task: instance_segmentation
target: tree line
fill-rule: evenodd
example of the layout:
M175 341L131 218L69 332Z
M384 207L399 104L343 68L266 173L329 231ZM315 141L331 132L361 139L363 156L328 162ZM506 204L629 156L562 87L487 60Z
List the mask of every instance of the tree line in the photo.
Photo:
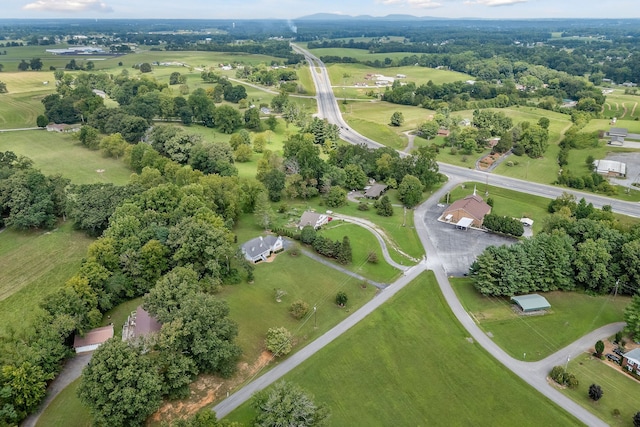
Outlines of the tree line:
M630 295L637 293L640 288L640 259L640 226L625 227L615 220L610 206L605 206L602 210L596 209L582 198L578 203L572 195L565 194L549 204L549 211L554 213L547 219L542 232L533 237L510 246L490 247L477 257L470 269L470 276L477 290L484 295L499 296L510 296L538 291L569 290L581 289L596 294L606 294L612 292Z

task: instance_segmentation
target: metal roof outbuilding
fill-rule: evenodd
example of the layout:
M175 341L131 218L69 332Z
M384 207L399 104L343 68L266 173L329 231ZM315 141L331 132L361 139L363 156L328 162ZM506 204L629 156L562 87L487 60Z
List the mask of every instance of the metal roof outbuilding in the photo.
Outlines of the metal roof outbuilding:
M511 301L515 302L525 313L549 309L551 306L547 300L542 296L538 294L530 294L528 295L524 295L511 297Z

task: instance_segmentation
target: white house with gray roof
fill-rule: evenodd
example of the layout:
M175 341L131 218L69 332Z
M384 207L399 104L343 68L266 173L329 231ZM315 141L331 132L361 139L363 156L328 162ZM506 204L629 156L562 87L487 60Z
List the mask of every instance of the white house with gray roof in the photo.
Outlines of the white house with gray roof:
M267 259L272 253L276 253L284 249L284 243L281 236L268 235L264 237L261 236L253 239L243 244L241 249L246 259L254 263L267 260Z

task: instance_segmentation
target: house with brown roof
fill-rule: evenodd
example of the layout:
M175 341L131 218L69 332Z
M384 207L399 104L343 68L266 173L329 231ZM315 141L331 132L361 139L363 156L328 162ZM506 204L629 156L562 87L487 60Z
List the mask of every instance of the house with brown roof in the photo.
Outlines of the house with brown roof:
M112 324L107 326L90 330L84 336L76 335L74 338L74 342L73 346L76 353L84 353L94 351L102 344L114 336L114 329Z
M385 192L386 192L388 186L384 184L381 184L377 183L372 185L367 188L365 188L365 192L364 195L366 198L373 199L378 199Z
M474 194L468 196L453 203L445 210L440 219L450 223L456 224L457 228L465 229L472 227L481 228L483 223L484 217L491 212L491 206L486 203L481 197L476 195L474 190Z
M135 311L131 312L127 320L123 326L122 336L122 340L125 341L148 335L148 334L160 331L162 325L141 306L138 306Z
M301 229L308 225L314 226L314 229L319 229L323 225L327 224L330 220L328 215L314 212L310 211L305 211L301 217L300 221L298 224L298 228Z

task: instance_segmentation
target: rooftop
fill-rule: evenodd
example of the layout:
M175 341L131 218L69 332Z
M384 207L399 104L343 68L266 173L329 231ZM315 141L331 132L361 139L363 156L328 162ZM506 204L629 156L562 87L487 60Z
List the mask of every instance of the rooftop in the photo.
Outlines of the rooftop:
M449 212L455 211L461 209L468 213L476 219L482 220L485 215L491 211L491 206L486 203L481 197L474 194L475 195L470 195L462 199L456 201L452 204L445 210L445 214Z
M636 348L636 349L631 350L628 352L624 353L624 357L626 357L629 359L633 359L637 361L640 361L640 348Z
M550 308L551 306L547 300L542 296L538 294L531 294L525 295L511 297L511 300L518 304L524 312L530 311L534 311L546 309Z
M107 326L98 328L91 330L83 337L76 335L74 339L74 348L89 346L103 343L114 336L114 329L112 324Z

